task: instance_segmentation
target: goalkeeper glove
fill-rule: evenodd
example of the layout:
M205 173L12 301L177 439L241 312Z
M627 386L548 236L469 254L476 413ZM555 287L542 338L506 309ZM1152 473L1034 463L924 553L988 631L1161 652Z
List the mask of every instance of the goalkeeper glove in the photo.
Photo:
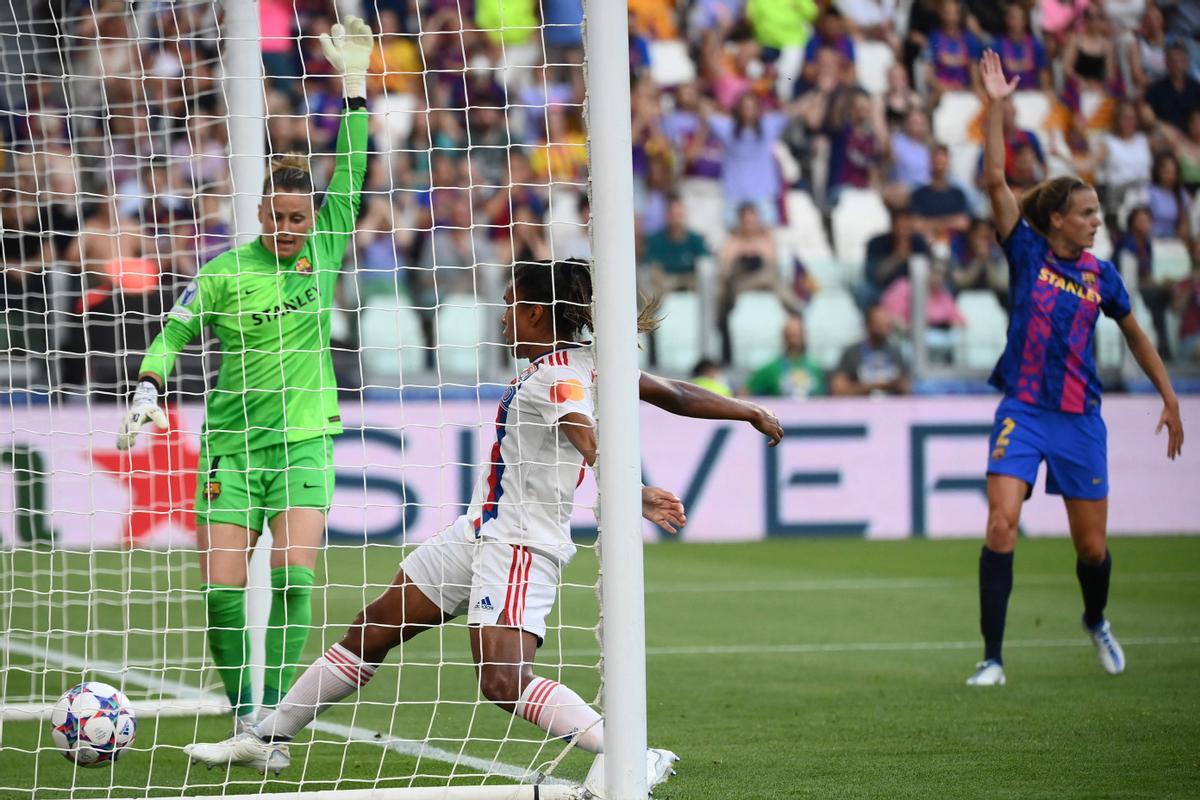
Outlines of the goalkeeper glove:
M334 24L329 34L322 33L319 38L323 50L328 61L343 76L344 96L348 98L366 97L366 75L374 43L373 33L368 25L360 18L349 15L344 24Z
M117 450L126 451L131 449L142 426L149 421L153 421L160 430L165 430L168 426L168 421L164 410L158 406L158 387L150 380L141 380L136 387L129 410L122 420L117 439Z

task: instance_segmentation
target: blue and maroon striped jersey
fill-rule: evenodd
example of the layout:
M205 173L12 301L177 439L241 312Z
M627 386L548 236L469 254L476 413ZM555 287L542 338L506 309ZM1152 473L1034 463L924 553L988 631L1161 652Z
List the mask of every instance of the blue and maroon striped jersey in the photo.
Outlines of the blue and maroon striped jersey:
M1099 413L1101 386L1095 367L1093 340L1099 312L1119 321L1131 311L1130 298L1115 266L1085 251L1076 261L1062 260L1053 254L1047 241L1022 218L1004 244L1010 271L1011 314L1006 347L989 380L1006 394L1028 404L1075 414Z

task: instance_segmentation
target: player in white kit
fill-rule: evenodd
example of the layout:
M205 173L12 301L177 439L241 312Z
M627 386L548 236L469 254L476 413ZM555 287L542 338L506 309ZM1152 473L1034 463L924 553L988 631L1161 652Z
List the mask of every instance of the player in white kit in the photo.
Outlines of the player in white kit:
M569 534L575 489L596 457L593 386L596 377L592 344L576 340L591 324L592 291L590 269L584 262L516 263L502 322L506 342L531 363L507 388L498 406L488 470L477 485L468 513L415 549L402 563L391 587L359 613L347 633L301 676L273 713L248 732L217 744L193 744L184 749L193 760L211 765L234 764L278 772L290 764L287 743L328 706L354 693L368 681L393 647L454 617L466 614L481 693L496 705L599 757L588 782L602 776L603 719L570 687L535 675L532 665L559 587L561 571L576 551ZM783 432L773 414L750 403L724 398L688 384L642 375L641 397L679 415L747 420L777 444ZM687 522L681 501L665 489L643 487L642 515L670 532ZM673 773L674 753L653 749L647 752L647 779L651 788Z

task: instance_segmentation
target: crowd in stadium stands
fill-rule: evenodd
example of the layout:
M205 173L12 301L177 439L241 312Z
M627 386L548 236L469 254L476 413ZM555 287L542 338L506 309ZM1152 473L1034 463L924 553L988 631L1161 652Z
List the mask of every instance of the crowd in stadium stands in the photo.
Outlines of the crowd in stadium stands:
M914 336L921 337L931 365L987 367L964 356L963 331L988 307L1003 320L1009 274L980 189L979 56L995 48L1022 90L1006 110L1007 177L1018 194L1047 176L1074 173L1100 187L1108 233L1096 252L1117 261L1165 355L1180 365L1200 363L1200 82L1200 3L1179 0L629 0L631 106L639 276L646 295L678 295L710 304L711 347L662 331L647 351L663 367L678 348L695 352L697 378L723 389L726 374L740 377L739 391L786 396L909 392ZM72 0L54 24L59 45L40 53L41 64L67 71L67 79L27 77L2 110L5 159L0 193L6 326L10 348L58 352L62 381L121 383L124 352L136 353L156 331L162 309L206 260L231 245L233 235L222 68L211 5ZM344 308L390 299L416 309L426 343L438 341L436 305L463 296L497 299L512 260L590 256L581 0L366 0L364 11L380 35L371 78L372 152L352 271L339 289ZM312 153L318 177L327 169L342 96L313 36L337 20L333 3L319 0L259 0L269 150ZM360 332L353 322L337 334L350 353ZM741 346L769 326L767 348ZM820 339L819 359L805 345Z

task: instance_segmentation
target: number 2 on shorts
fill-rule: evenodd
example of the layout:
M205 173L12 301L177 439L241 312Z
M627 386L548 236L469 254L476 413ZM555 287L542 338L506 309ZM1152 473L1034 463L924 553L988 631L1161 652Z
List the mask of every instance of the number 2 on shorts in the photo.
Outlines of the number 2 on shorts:
M1002 428L996 440L997 447L1007 447L1010 443L1009 437L1016 426L1015 421L1010 417L1006 417L1002 423Z

